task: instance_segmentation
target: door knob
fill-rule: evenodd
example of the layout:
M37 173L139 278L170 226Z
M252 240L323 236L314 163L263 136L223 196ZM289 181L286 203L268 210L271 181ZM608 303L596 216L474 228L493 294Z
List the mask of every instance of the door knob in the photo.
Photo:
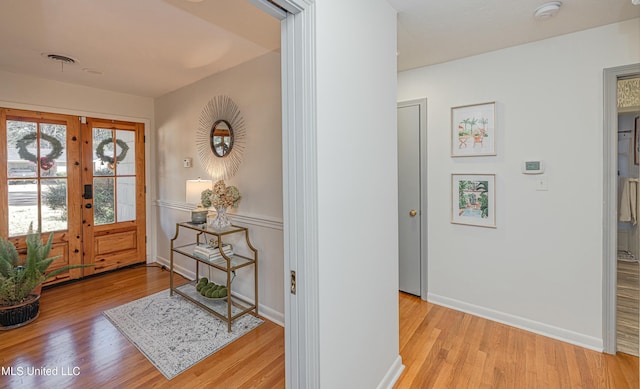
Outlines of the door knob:
M417 211L415 210L411 210L409 213L410 217L415 217L417 215Z

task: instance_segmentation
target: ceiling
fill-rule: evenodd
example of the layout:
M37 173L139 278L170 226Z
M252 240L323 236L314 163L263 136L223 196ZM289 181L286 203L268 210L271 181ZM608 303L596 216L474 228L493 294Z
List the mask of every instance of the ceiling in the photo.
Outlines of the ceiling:
M205 0L201 2L182 0L0 0L0 70L143 96L157 97L179 88L277 49L280 45L280 22L245 1L231 0ZM57 53L71 57L78 62L72 65L63 65L47 58L41 53Z
M280 23L246 1L234 0L0 0L0 70L142 96L157 97L214 74L278 49L280 44ZM411 0L387 0L398 12L398 70L404 70L451 60L633 18L640 17L640 6L633 6L630 0L564 0L560 12L553 18L542 21L533 19L533 10L547 0L447 0L443 1ZM75 64L63 64L45 57L50 53L66 55L76 60Z
M634 18L640 17L640 5L634 6L630 0L562 0L562 7L556 16L545 20L538 20L533 17L534 10L550 0L448 0L440 1L418 0L387 0L398 12L398 70L402 71L422 66L444 62L481 53L518 45Z

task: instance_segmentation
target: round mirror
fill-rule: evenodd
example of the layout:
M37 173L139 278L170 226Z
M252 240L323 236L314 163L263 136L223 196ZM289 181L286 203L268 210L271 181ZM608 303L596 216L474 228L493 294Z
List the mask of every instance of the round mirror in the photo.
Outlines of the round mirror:
M210 143L213 153L218 157L224 157L229 154L232 149L234 140L233 134L233 130L229 122L222 119L215 121L211 129L210 138Z

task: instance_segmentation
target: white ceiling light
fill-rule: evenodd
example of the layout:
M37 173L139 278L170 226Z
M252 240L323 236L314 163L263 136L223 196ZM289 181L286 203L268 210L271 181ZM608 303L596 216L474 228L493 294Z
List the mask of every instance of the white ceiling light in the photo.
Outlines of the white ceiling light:
M631 0L632 4L635 5L640 5L640 0Z
M553 1L543 4L534 10L534 16L536 19L543 20L548 19L552 17L557 14L559 10L563 3L559 1Z

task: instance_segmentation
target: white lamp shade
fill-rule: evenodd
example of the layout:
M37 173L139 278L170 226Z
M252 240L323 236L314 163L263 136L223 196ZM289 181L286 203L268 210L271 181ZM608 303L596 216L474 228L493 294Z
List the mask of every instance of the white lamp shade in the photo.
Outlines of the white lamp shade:
M212 180L203 180L199 178L196 180L186 180L186 203L191 204L197 205L201 203L201 194L204 190L208 189L212 189Z

